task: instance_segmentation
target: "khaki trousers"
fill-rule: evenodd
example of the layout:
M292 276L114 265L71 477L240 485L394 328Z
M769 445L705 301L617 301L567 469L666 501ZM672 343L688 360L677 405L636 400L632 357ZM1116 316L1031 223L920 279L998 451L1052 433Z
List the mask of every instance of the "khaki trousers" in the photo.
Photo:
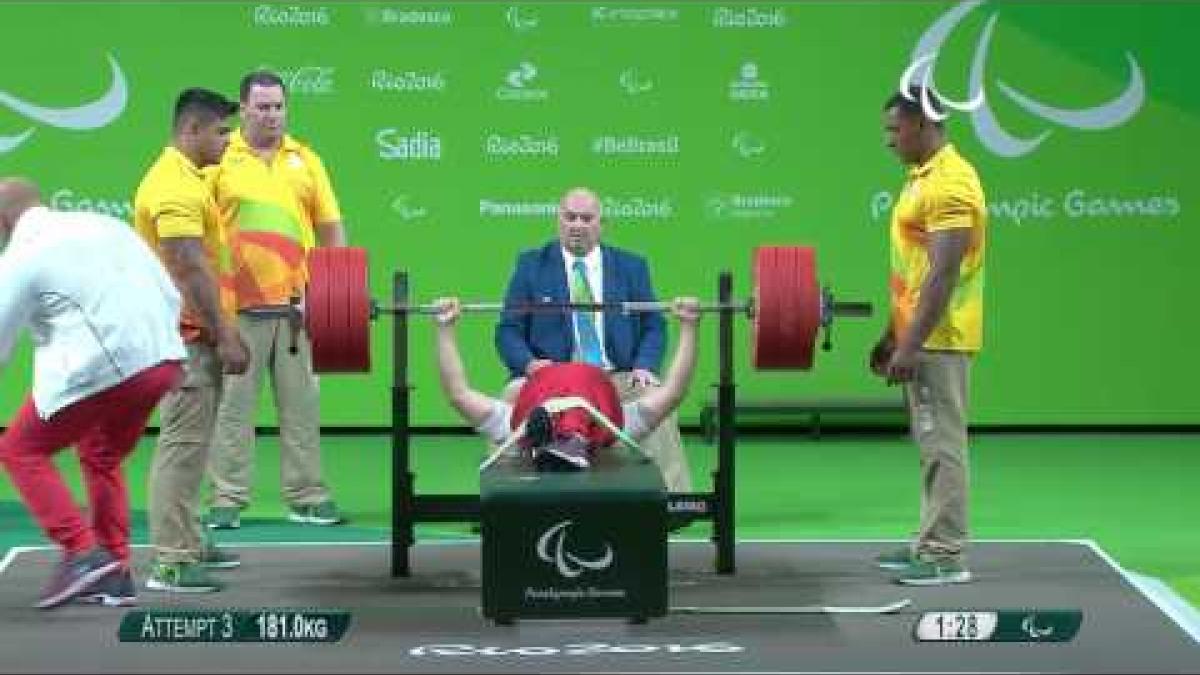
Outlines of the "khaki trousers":
M662 473L667 490L671 493L685 493L694 490L689 466L679 430L676 413L672 412L649 434L639 441L642 450L655 461ZM636 399L645 391L645 387L637 386L633 381L632 373L628 371L615 371L609 374L623 405ZM521 387L525 383L525 378L516 378L507 384L502 394L503 398L511 404L515 402Z
M280 440L280 473L283 499L291 506L314 505L330 499L330 494L321 479L318 380L312 369L311 346L304 330L295 331L297 353L290 352L294 332L288 319L240 316L238 324L250 350L250 364L245 374L224 376L223 393L218 411L213 450L209 471L213 486L213 506L244 507L249 504L254 468L255 422L259 394L264 376L269 375L276 405Z
M221 368L213 347L203 344L188 344L188 360L184 364L184 379L180 387L166 394L159 405L161 429L149 473L149 518L150 539L157 561L165 563L198 562L205 541L199 515L200 490L208 459L222 383Z
M915 552L925 557L939 559L963 557L968 537L969 468L968 463L968 389L971 354L943 351L921 351L919 355L914 379L905 385L905 394L909 409L912 436L920 450L921 495L919 528L914 545Z

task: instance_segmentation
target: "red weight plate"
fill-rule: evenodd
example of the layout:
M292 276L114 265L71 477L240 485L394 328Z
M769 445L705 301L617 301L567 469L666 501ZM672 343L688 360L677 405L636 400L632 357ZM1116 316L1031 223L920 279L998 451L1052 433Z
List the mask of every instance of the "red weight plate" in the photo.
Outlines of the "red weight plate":
M753 363L756 369L811 369L820 323L820 295L815 266L815 251L810 247L776 247L764 246L756 248L754 256L754 294L755 306Z
M369 291L367 281L367 257L364 249L348 247L323 247L311 250L309 256L309 281L306 299L306 323L313 346L313 367L316 372L364 372L369 370L370 361L369 346Z
M344 252L341 248L331 248L330 252L331 260L331 279L329 301L329 318L330 336L327 369L320 372L345 372L345 365L347 358L347 340L346 306L349 290L346 284Z
M318 372L326 372L331 361L330 353L332 338L330 334L329 305L332 283L332 258L328 249L316 248L309 251L308 258L308 279L305 296L305 325L312 348L313 369Z
M345 253L347 274L346 282L349 288L354 289L350 296L347 306L347 324L349 328L348 355L347 368L354 372L368 372L370 368L370 322L369 269L365 248L347 248Z

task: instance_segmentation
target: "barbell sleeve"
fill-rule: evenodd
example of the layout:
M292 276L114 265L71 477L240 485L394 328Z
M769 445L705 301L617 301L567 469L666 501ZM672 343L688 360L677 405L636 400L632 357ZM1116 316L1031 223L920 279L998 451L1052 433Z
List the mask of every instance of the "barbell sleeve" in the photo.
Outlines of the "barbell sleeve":
M474 302L462 303L460 308L463 313L497 313L502 312L531 313L579 311L622 313L643 313L672 311L672 303L664 301L627 301L607 303L564 302L544 303L525 303L507 306L496 302ZM258 318L293 318L304 315L303 303L293 305L249 307L238 310L241 314ZM872 304L865 302L833 302L829 308L831 315L867 317L872 316ZM428 315L438 314L439 308L435 303L426 303L417 305L377 305L377 312L395 314L402 313ZM728 311L753 313L753 304L750 300L730 303L710 302L699 304L698 311L705 313Z

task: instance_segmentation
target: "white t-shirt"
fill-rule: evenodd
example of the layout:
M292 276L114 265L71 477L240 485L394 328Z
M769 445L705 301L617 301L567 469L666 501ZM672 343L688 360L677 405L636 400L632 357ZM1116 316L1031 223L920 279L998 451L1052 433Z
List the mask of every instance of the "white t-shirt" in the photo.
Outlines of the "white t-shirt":
M157 256L127 223L101 214L58 211L37 207L28 209L18 220L9 243L0 258L0 366L7 361L19 332L27 326L33 335L34 353L32 396L37 412L43 420L72 403L119 384L139 372L166 360L186 360L186 351L178 331L181 297Z
M496 445L503 445L513 433L511 426L512 405L499 399L495 399L488 417L475 430L486 436ZM635 440L639 440L649 434L653 429L647 427L642 405L637 400L622 405L622 410L624 421L623 430Z

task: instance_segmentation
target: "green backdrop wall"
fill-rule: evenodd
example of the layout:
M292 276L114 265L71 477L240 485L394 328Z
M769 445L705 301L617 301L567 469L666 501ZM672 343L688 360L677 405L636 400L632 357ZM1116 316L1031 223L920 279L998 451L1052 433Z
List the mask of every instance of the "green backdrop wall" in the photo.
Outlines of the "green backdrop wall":
M931 53L911 74L932 77L947 98L966 104L947 121L950 137L981 172L991 208L985 348L975 370L973 422L990 424L1200 423L1193 344L1200 331L1191 264L1199 247L1194 151L1200 144L1200 99L1194 79L1200 6L1194 3L1012 3L964 2L363 3L9 2L0 4L5 35L0 54L0 172L37 178L53 206L129 215L131 191L167 139L171 102L183 86L207 86L234 95L241 74L260 65L278 69L292 85L292 131L322 152L339 193L352 243L370 249L374 294L387 297L392 269L409 269L418 299L454 292L468 299L498 299L517 253L554 235L554 202L569 186L590 185L604 195L607 241L647 254L660 295L714 295L718 270L733 270L738 294L749 292L751 250L760 243L816 245L820 277L842 297L885 305L887 207L904 174L883 144L879 107L916 58ZM836 325L833 351L821 354L812 373L752 371L746 321L738 326L738 384L742 396L873 396L887 391L865 368L865 354L881 327L879 317ZM331 426L387 423L391 321L374 325L375 372L323 378L322 422ZM428 325L418 320L411 335L414 424L458 424L437 393ZM472 376L483 389L499 390L504 376L491 344L492 317L471 318L461 333ZM702 337L702 365L681 417L693 422L715 376L716 323L710 319ZM27 387L29 348L25 344L1 376L0 415L9 416ZM262 424L275 421L264 405Z

